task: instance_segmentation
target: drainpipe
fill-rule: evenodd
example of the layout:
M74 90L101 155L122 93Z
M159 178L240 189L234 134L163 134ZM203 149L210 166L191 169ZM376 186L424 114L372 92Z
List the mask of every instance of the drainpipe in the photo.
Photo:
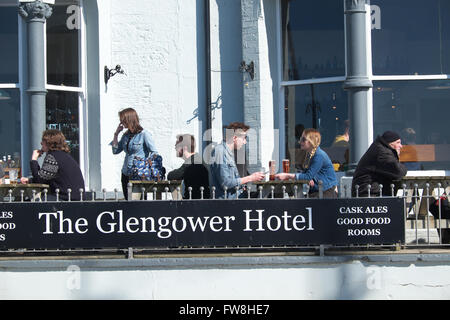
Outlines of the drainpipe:
M45 21L52 15L52 8L47 4L40 0L35 0L37 1L24 3L19 6L19 14L26 20L27 26L27 32L28 50L27 54L28 60L28 75L29 73L27 93L29 97L30 119L30 142L32 150L41 148L40 144L43 131L46 129L46 101L45 76L46 72L45 67L44 29Z
M346 29L346 77L343 88L348 91L348 111L350 123L350 156L349 175L355 169L359 160L369 147L372 139L372 111L369 105L368 100L369 91L373 86L372 82L369 77L368 70L366 42L366 0L344 0L344 5Z
M205 72L206 92L205 96L206 100L206 132L211 133L212 125L212 117L211 94L211 59L210 36L210 0L204 0L204 10L205 10L204 14L205 18L204 20L205 42Z

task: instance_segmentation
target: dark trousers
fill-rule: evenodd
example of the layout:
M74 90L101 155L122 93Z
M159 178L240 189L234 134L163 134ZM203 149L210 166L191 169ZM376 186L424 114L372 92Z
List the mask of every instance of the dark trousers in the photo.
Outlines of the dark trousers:
M123 193L125 199L128 200L128 187L127 187L129 180L129 176L127 176L122 173L121 178L122 187Z
M334 185L333 187L324 191L323 192L323 198L329 198L334 199L338 198L338 195L335 190L335 189ZM311 198L319 198L319 192L312 192L314 193L310 193L309 196Z

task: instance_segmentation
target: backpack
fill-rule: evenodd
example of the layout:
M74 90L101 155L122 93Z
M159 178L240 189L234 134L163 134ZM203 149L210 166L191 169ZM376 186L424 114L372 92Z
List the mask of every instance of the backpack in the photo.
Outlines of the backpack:
M162 164L163 160L161 156L157 154L153 154L147 158L134 157L133 162L132 168L130 180L157 181L164 180L166 171Z

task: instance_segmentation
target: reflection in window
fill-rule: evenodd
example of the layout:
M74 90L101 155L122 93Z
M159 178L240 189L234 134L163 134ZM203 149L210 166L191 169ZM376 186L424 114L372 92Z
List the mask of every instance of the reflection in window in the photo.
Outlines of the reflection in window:
M75 92L66 92L49 90L46 99L46 117L47 129L57 129L62 131L71 150L71 154L75 160L79 162L79 115L78 104L79 94Z
M18 18L17 5L16 1L11 1L7 0L6 3L0 6L0 41L1 45L0 56L0 83L19 83L18 76ZM12 2L9 6L8 2Z
M408 170L448 169L450 164L450 131L448 127L448 120L450 116L450 80L427 80L425 81L374 81L373 96L374 130L374 137L388 130L397 131L402 137L402 142L406 147L402 150L401 161L407 161Z
M372 50L373 74L379 75L396 74L400 75L433 74L446 74L450 72L450 0L398 0L394 1L388 0L371 0L372 16Z
M349 123L348 119L347 96L346 92L342 88L342 82L336 83L316 84L297 86L289 86L285 88L285 97L286 105L285 109L286 133L286 155L290 160L293 167L299 170L304 159L305 154L300 150L299 139L303 129L314 127L320 130L322 137L321 148L325 150L336 165L335 168L342 171L348 162L348 150L349 146L348 135Z
M283 59L284 68L283 75L283 80L295 80L337 76L345 76L344 26L344 16L343 1L329 0L314 1L292 0L281 0L282 5Z
M19 90L15 89L0 89L0 112L2 116L0 118L0 156L2 157L9 155L14 158L20 157L21 147L21 129L20 106Z
M80 21L80 12L79 1L75 0L57 0L53 6L53 12L51 18L47 20L47 80L48 84L57 85L73 86L80 87L79 72L79 43Z

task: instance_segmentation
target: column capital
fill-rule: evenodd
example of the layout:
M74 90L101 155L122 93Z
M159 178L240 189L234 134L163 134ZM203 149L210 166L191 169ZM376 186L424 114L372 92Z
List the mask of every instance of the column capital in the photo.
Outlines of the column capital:
M356 11L357 12L361 12L361 13L366 11L365 8L366 0L345 0L345 9L344 7L345 13L351 13Z
M24 3L19 6L19 14L28 21L45 22L45 20L49 18L52 14L52 10L51 6L47 4L42 2L42 0L35 0L37 1Z

